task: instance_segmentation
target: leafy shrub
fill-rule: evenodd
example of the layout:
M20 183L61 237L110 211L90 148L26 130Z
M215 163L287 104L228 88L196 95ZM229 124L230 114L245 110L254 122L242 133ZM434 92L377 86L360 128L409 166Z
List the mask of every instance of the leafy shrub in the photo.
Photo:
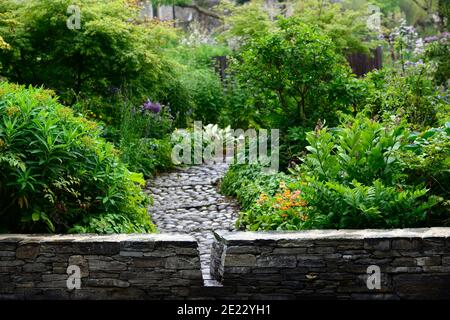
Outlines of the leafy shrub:
M141 174L130 172L118 156L118 152L112 145L100 137L100 130L96 123L75 115L72 110L59 104L50 91L4 83L0 83L0 220L3 231L22 232L137 232L150 232L155 230L149 219L146 208L149 199L140 191L144 181Z
M128 141L122 140L121 148L121 157L125 163L126 162L129 169L133 171L143 173L144 177L149 177L157 173L168 171L174 167L171 157L172 145L169 138L160 139L148 138L129 139Z
M181 101L174 101L179 98L171 99L171 108L174 103L181 103L186 113L187 120L201 121L205 124L212 123L217 123L221 110L225 108L224 91L220 78L214 71L214 57L219 56L224 56L229 53L229 49L223 46L204 43L204 39L199 40L189 38L181 40L181 44L168 51L169 56L176 61L182 66L178 76L180 86L184 93L184 97L180 97ZM198 35L195 30L189 35L194 38ZM178 127L185 127L186 123Z
M0 50L0 62L3 66L1 74L10 80L22 84L42 85L56 91L65 105L79 104L82 109L102 116L102 121L117 126L120 121L119 107L124 99L137 106L147 97L167 104L171 102L172 111L183 119L184 111L182 104L177 104L173 97L177 98L185 93L181 86L179 77L182 72L180 65L165 53L165 49L174 45L179 40L172 23L154 20L147 22L141 20L139 7L127 0L79 0L76 4L81 10L81 28L72 30L65 26L69 16L66 9L74 3L69 0L35 0L25 1L3 0L0 5L0 32L7 43L11 46L11 50Z
M305 154L305 148L307 144L306 138L306 134L309 129L302 127L290 127L285 135L279 139L283 142L280 146L280 161L282 170L287 168L292 167L299 163L299 159Z
M441 34L440 39L435 39L438 41L433 41L429 43L425 50L425 60L430 61L436 65L436 69L434 77L436 84L448 87L448 82L450 78L450 35L447 31L447 33Z
M234 77L229 77L225 83L225 90L224 94L226 103L225 102L226 107L222 109L222 112L220 118L220 124L223 126L229 125L234 128L257 128L263 121L260 119L258 110L252 105L252 88L246 86L237 81Z
M303 164L292 170L291 174L268 192L261 191L259 195L250 190L248 194L240 195L240 199L252 198L244 206L238 223L250 230L270 230L281 229L292 230L318 228L397 228L442 225L450 223L450 216L448 190L450 153L448 127L419 133L411 134L406 130L406 125L399 123L397 118L383 124L369 119L360 114L355 118L343 117L341 126L332 130L318 127L314 132L307 133L307 137L309 154L303 159ZM243 189L239 184L228 182L229 188L236 188L236 195ZM257 172L251 180L260 182Z
M439 196L446 200L441 207L435 209L436 216L435 220L444 219L449 216L450 212L450 122L446 122L442 127L429 129L423 132L413 132L407 136L408 144L397 154L401 162L403 171L405 172L407 184L422 185L429 189L429 193Z
M337 110L347 108L348 100L345 84L352 79L348 65L342 55L338 54L332 41L316 28L304 24L297 18L280 19L277 29L253 40L242 52L233 70L242 85L253 88L252 106L257 109L266 126L276 125L282 128L290 126L302 126L312 128L319 118L332 122L337 120L333 113Z
M228 196L235 196L239 201L243 210L249 209L256 200L257 200L261 193L272 195L275 193L278 188L280 181L289 179L284 173L272 174L264 173L261 166L255 165L232 165L223 179L221 183L221 192Z
M289 7L290 15L294 16L300 21L309 25L317 27L331 39L339 51L345 53L357 51L360 52L369 52L371 33L367 27L367 4L361 3L350 6L343 2L307 0L295 0L290 2ZM226 13L225 17L224 30L219 37L229 41L230 46L236 47L243 43L244 45L253 39L265 34L270 30L276 28L275 15L283 13L275 9L264 6L264 1L260 0L242 1L236 1L237 5L226 1L221 1L221 5Z
M401 115L405 117L412 126L419 130L438 124L438 119L448 116L450 111L448 100L441 92L435 89L433 78L433 71L431 65L420 63L412 63L407 66L404 76L400 71L392 69L386 69L370 73L365 80L367 87L366 94L360 103L372 112L373 116L377 115L383 118L388 118L393 115Z
M268 12L264 8L261 0L257 0L253 1L250 1L241 5L232 2L223 1L220 3L229 14L225 16L224 27L223 26L224 31L220 34L220 38L234 44L235 46L242 42L244 43L264 34L268 32L272 25Z
M172 168L171 153L172 146L169 140L169 134L172 129L172 118L167 107L156 103L151 104L157 106L157 110L152 111L145 108L146 103L138 109L131 106L125 105L121 112L121 121L119 130L110 126L106 126L108 139L115 142L120 150L120 157L127 165L130 170L137 172L143 173L145 177L149 177L158 172L168 170Z
M434 198L424 203L423 197L426 193L427 189L422 189L401 191L397 188L384 186L381 181L377 180L370 186L366 186L354 181L347 186L336 182L321 182L312 177L307 177L301 182L293 182L284 187L282 183L279 191L273 197L262 194L251 209L242 214L239 223L246 226L250 230L281 230L363 228L384 228L413 227L423 225L426 218L426 213L436 202Z
M405 143L403 136L405 129L404 125L398 124L385 125L360 115L356 118L348 117L342 117L342 125L331 130L325 128L318 128L314 131L307 133L306 138L309 144L306 148L309 152L299 170L317 178L322 181L327 180L332 180L347 184L355 180L369 185L376 180L380 180L390 185L397 182L398 162L395 156L395 151L399 150Z
M213 123L217 123L222 109L225 105L224 94L222 84L217 74L209 68L210 69L200 69L191 71L184 74L181 81L189 93L191 103L190 117L196 121L201 121L205 124Z
M326 34L330 37L338 50L343 53L354 52L360 52L369 53L369 49L374 43L369 41L377 36L367 28L367 14L368 10L366 1L357 4L349 5L344 1L328 1L302 0L295 0L293 12L301 21L309 25L316 25Z

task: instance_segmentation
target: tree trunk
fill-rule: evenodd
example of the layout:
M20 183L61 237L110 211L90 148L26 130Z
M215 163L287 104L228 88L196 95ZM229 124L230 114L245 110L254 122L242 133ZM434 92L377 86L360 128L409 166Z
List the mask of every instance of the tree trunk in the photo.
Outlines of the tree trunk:
M301 96L299 101L298 104L298 109L299 115L301 122L305 122L306 121L305 108L305 99L304 95L302 96Z

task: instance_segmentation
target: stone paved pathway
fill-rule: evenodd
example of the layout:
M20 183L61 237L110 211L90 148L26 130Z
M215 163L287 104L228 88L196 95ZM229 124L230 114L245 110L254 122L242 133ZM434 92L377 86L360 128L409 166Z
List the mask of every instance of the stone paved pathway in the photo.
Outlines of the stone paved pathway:
M193 236L198 242L204 282L206 286L214 286L219 284L210 276L210 263L211 245L213 241L213 230L234 230L239 208L236 202L220 195L217 189L217 184L226 172L228 164L219 164L195 166L184 168L179 168L172 172L162 174L148 182L147 192L154 196L154 206L148 209L153 221L161 232L174 233L187 233Z

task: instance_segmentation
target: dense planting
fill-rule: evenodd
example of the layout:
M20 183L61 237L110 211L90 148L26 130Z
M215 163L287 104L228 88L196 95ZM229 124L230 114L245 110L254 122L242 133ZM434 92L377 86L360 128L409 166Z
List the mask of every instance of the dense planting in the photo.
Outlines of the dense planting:
M356 118L344 118L340 126L331 130L326 127L307 133L307 140L309 144L306 148L309 152L301 165L292 170L290 175L279 174L275 176L264 174L257 168L235 166L229 171L222 184L222 191L229 195L236 195L242 204L243 210L240 220L240 225L250 230L269 230L282 229L289 230L321 228L397 228L442 225L447 225L450 221L449 193L450 169L450 122L443 127L431 129L421 133L410 132L402 125L394 122L378 123L360 115Z
M51 92L43 90L3 83L0 87L0 224L2 231L21 232L97 232L101 233L122 232L148 232L154 230L146 210L147 199L140 187L144 182L141 174L130 172L120 158L117 150L100 136L100 129L96 123L74 114L72 110L59 104Z
M237 198L243 209L238 225L249 230L333 228L383 228L449 225L449 128L450 112L449 93L450 21L448 1L395 0L343 1L289 0L281 6L271 6L260 0L234 1L153 1L153 9L162 4L181 4L192 19L179 15L174 22L166 10L145 10L140 1L124 0L35 0L24 1L2 0L0 9L0 231L35 232L152 232L154 228L147 213L152 197L142 192L144 182L179 165L171 159L176 143L189 142L184 159L200 163L196 150L211 149L218 136L237 144L244 140L231 134L237 129L279 129L280 152L278 173L268 173L256 164L232 166L221 185L223 193ZM68 28L72 4L81 11L77 28ZM358 78L358 69L371 69ZM158 17L145 16L149 11L158 12ZM202 121L203 131L193 125ZM146 192L153 192L151 179ZM372 69L375 59L379 70Z

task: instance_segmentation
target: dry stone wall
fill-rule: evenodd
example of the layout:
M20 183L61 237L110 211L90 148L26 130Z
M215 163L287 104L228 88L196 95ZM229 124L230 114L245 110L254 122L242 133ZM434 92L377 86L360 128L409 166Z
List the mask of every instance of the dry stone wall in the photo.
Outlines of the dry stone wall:
M196 290L203 285L197 243L194 238L186 235L175 235L154 234L150 235L120 235L104 236L82 235L47 236L23 235L0 235L0 299L123 299L186 298L191 294L191 290ZM67 283L74 271L68 272L69 265L79 266L80 282L79 289Z
M175 234L125 235L98 236L94 235L0 235L0 299L196 299L200 298L217 299L309 299L313 298L362 299L450 299L450 228L429 228L424 229L368 230L331 230L296 232L216 232L211 254L211 273L218 282L216 286L203 286L202 275L197 242L192 236ZM79 288L74 280L75 274L71 266L78 268ZM379 274L379 288L376 280Z
M236 298L265 299L308 299L312 298L353 299L450 299L450 228L432 228L426 229L370 230L329 230L283 233L228 232L216 233L216 241L213 245L211 272L225 287L232 288ZM380 289L376 284L377 273L380 275Z

